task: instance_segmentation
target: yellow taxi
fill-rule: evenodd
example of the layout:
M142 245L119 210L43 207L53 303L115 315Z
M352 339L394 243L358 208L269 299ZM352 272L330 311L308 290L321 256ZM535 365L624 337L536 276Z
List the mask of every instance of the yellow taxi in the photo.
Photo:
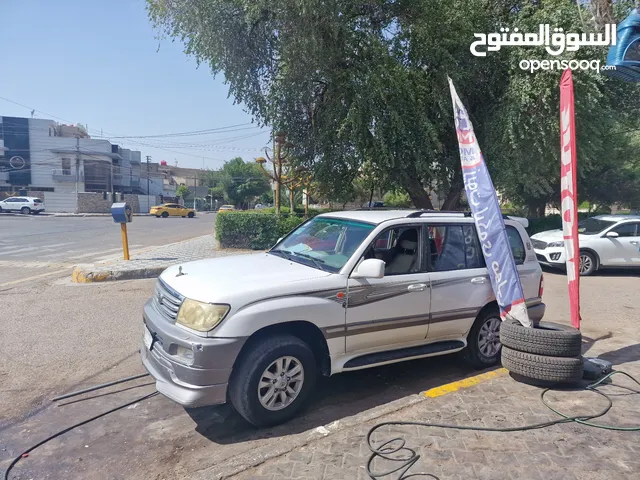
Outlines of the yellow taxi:
M195 210L178 204L172 204L168 203L170 204L165 204L151 207L149 214L159 217L166 218L170 216L176 216L193 218L195 215Z

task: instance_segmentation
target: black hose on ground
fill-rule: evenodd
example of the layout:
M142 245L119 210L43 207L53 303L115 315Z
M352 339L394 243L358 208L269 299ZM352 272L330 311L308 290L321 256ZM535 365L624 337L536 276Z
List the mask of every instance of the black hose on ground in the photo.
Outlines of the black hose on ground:
M4 480L9 480L9 473L18 462L25 456L37 448L50 441L76 428L91 422L95 420L117 411L139 402L140 402L158 395L158 392L154 392L116 407L75 424L62 430L57 432L36 444L30 447L15 458L8 467L4 474Z
M640 431L640 426L634 427L620 427L595 423L589 421L604 416L609 412L613 405L612 399L606 394L597 389L601 384L616 374L624 375L640 386L640 382L627 373L619 371L613 371L598 381L585 387L585 391L593 392L606 399L607 405L603 410L593 415L575 416L569 416L551 407L545 399L545 394L553 389L548 388L542 391L540 397L543 404L553 412L562 417L556 420L517 427L501 428L405 421L384 422L376 425L369 430L366 437L369 448L372 452L366 465L367 473L372 480L376 480L396 473L400 475L397 480L405 480L411 478L427 478L438 479L435 475L428 473L410 473L409 471L418 461L421 457L411 448L406 446L406 440L401 437L396 437L386 441L376 447L373 443L372 436L374 432L385 426L411 426L466 430L490 432L517 432L544 428L549 426L572 422L596 428L619 431ZM377 458L396 463L396 467L386 471L378 472L373 472L373 463ZM637 390L627 389L634 393L638 393Z

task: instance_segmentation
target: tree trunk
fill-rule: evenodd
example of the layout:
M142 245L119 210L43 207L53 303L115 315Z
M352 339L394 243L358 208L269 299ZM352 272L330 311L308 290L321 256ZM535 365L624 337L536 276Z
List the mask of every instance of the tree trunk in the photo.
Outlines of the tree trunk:
M290 208L290 212L291 214L295 213L295 204L294 195L295 193L292 187L290 188L289 189L289 196Z
M370 194L368 207L372 207L372 201L374 193L374 190L375 186L372 186Z
M417 178L413 177L414 178L405 178L402 183L405 190L410 197L415 207L419 209L432 210L434 209L428 194L423 187L421 183Z
M452 186L447 195L442 205L441 210L448 211L456 210L459 206L463 187L457 186Z

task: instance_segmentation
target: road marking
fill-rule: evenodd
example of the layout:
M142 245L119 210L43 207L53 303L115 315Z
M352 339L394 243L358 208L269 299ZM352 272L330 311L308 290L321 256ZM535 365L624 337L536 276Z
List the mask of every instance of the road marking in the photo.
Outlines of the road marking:
M501 368L496 370L474 376L437 387L435 387L422 393L426 398L433 398L445 395L449 393L457 391L461 389L468 388L477 385L486 381L504 376L509 372L505 369Z
M23 252L34 251L32 250L36 250L40 247L11 247L13 248L9 248L0 250L0 254L5 255L5 254L10 256L20 254ZM13 253L13 252L17 252L18 253Z
M67 272L68 269L64 269L62 270L58 270L37 275L21 279L3 283L0 283L0 288L25 282L33 280L47 276L50 276L58 273Z

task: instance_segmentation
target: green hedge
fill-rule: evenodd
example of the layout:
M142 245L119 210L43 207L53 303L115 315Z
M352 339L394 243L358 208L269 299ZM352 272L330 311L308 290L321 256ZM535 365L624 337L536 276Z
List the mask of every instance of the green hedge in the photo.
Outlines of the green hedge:
M272 247L280 237L284 236L304 221L303 216L292 216L283 214L279 215L249 211L229 211L218 214L216 220L216 237L222 248L238 248L262 250Z

